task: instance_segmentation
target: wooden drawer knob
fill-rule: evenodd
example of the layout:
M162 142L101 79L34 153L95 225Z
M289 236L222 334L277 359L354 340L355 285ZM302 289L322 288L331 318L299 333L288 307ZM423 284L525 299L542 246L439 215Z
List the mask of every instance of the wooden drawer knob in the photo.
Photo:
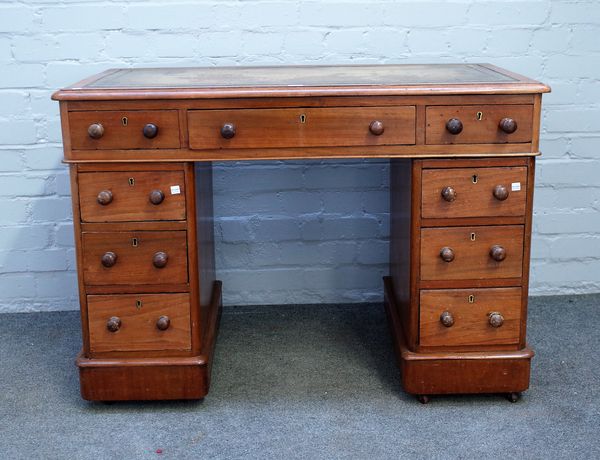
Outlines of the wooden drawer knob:
M369 127L369 131L374 135L378 136L384 133L385 128L383 122L376 120L370 123Z
M506 257L506 249L503 247L499 245L495 245L491 247L490 252L490 257L494 260L499 262L503 261Z
M499 126L499 128L504 132L508 134L514 133L517 129L517 124L515 120L511 118L504 118L500 121Z
M105 206L111 203L113 199L112 191L108 190L102 190L104 191L99 192L97 196L97 202L101 205Z
M145 138L152 139L156 137L158 133L158 126L152 123L149 123L144 126L142 131Z
M107 322L107 329L111 332L117 332L120 328L122 323L121 322L120 318L116 316L112 316Z
M509 196L509 192L507 187L503 185L496 185L493 190L493 195L497 200L502 201L506 200Z
M446 128L448 132L454 135L456 135L462 132L463 128L463 124L460 120L456 118L453 118L448 120L446 124Z
M440 252L440 256L445 262L449 263L453 261L455 257L455 255L453 249L449 247L443 247Z
M226 139L230 139L234 137L236 132L235 124L231 123L225 123L221 128L220 132L222 137Z
M157 205L158 205L163 202L165 197L164 193L160 190L152 190L149 195L149 199L152 204Z
M456 198L457 194L454 188L450 186L447 186L442 189L441 194L442 198L446 201L449 202L453 202Z
M454 325L454 319L452 314L448 311L444 311L440 316L440 321L444 327L450 327Z
M170 326L170 320L168 316L164 315L159 317L156 323L156 327L160 330L162 331L167 330Z
M489 323L492 327L497 328L501 327L503 325L504 319L502 315L498 312L493 312L489 314Z
M104 134L104 128L102 124L98 123L92 123L88 128L88 134L90 138L95 139L100 139Z
M101 262L104 267L109 268L115 265L117 261L117 254L109 251L104 254L101 259Z
M163 268L167 265L168 259L168 255L164 252L160 251L155 253L152 260L153 264L156 268Z

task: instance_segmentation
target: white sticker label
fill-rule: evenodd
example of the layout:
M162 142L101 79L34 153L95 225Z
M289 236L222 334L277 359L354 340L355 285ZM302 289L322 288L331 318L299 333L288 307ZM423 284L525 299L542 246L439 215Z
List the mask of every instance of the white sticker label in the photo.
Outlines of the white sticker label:
M515 182L511 184L511 190L514 191L520 191L521 189L521 183L519 182Z
M170 187L170 190L172 195L176 195L181 193L179 185L174 185ZM514 188L513 189L514 191Z

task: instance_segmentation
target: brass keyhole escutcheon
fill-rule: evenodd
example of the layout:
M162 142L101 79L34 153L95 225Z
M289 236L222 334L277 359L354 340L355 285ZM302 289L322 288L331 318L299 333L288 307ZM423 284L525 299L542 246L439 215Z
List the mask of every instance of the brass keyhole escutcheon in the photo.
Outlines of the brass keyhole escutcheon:
M475 296L471 294L471 295L468 296L468 303L473 304L475 300Z
M475 241L476 239L476 235L473 231L471 234L470 232L470 239L471 241Z
M132 247L138 247L139 243L139 242L138 238L134 238L136 237L132 238Z
M124 127L128 125L128 118L126 117L122 117L121 122L122 122L122 126L124 126Z
M483 112L479 111L476 114L476 118L479 122L480 121L483 119Z
M140 300L136 300L136 305L135 305L138 310L142 308L142 301Z
M477 184L478 180L478 175L474 174L473 176L472 174L472 182L473 184Z
M300 122L300 123L304 124L306 121L306 116L305 114L301 114L299 118Z
M135 179L132 177L131 176L128 180L128 182L130 186L134 186L135 184Z

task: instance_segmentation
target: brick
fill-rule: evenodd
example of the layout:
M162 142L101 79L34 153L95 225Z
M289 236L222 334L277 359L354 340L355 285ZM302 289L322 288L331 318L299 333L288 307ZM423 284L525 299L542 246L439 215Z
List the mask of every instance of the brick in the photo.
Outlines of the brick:
M27 32L34 29L34 16L35 10L23 5L2 5L0 8L0 30L4 33L12 32L21 33Z
M28 221L30 216L29 201L21 199L7 200L6 199L2 201L2 211L0 214L0 225L12 225L24 223Z
M28 93L24 91L2 91L0 94L0 117L12 117L16 115L24 115L29 109L30 102Z
M488 48L490 43L495 40L490 40L490 35L493 35L493 31L491 32L487 29L455 28L447 30L445 36L451 52L456 54L475 53L480 53L484 51L490 52ZM514 40L511 39L512 44Z
M40 9L42 27L46 31L59 32L75 30L82 31L109 30L122 28L126 26L125 17L125 8L121 6L103 4L101 7L94 5L75 5L46 7ZM76 18L76 20L66 20L66 18ZM102 11L99 15L99 7Z
M568 143L568 139L564 137L553 138L541 137L540 142L540 150L543 154L543 158L564 158L567 156L569 148Z
M3 274L0 278L0 291L2 294L3 299L16 299L31 298L35 296L34 281L34 276L30 273L19 273L15 274Z
M56 225L55 238L55 244L60 247L64 247L68 248L74 246L74 231L72 223L63 223Z
M59 147L47 146L38 145L34 148L23 151L23 155L26 167L32 170L58 170L63 171L67 168L62 163L63 153L63 149Z
M549 112L555 110L547 107L555 105L568 105L572 106L579 98L578 94L579 90L577 85L572 82L565 82L562 81L558 82L552 82L551 86L552 92L544 95L543 105L547 109L543 112Z
M70 297L77 297L77 280L75 272L49 272L47 273L36 273L35 280L35 295L42 298L54 297L67 299Z
M44 84L44 66L36 63L12 63L0 66L0 81L2 81L3 88L19 88L42 87Z
M25 251L18 251L12 250L6 251L0 250L0 274L3 277L10 273L23 273L29 271L30 253Z
M468 18L469 24L483 24L488 27L491 25L540 25L544 23L548 16L551 2L547 1L502 2L489 2L473 2L469 10Z
M321 31L306 30L304 31L296 31L292 30L285 34L283 40L283 48L285 52L292 55L307 56L322 55L324 51L324 38L325 34Z
M540 234L572 234L577 233L581 234L592 233L600 233L600 213L596 210L589 210L574 212L570 211L554 211L546 213L536 213L534 220L535 231Z
M415 30L419 28L425 28L452 27L467 23L467 16L468 4L463 2L428 2L425 9L422 2L413 1L411 2L392 2L383 4L383 24L393 26L404 26ZM372 10L372 6L367 3L368 8ZM433 35L438 35L436 30Z
M49 182L50 179L46 176L25 176L20 174L18 175L4 176L0 177L0 196L4 197L41 196L48 194Z
M597 78L597 75L600 74L600 63L598 59L592 59L588 56L576 56L550 55L547 59L545 73L547 77L554 78Z
M7 38L0 38L0 62L7 62L13 59L10 40Z
M67 253L66 249L44 249L46 250L32 251L28 251L27 257L29 260L28 267L30 271L39 272L44 272L63 271L67 269Z
M577 24L583 24L587 23L592 24L597 24L600 16L600 4L594 1L586 2L580 1L582 2L552 2L551 11L549 17L549 22L560 24L566 23Z
M417 30L412 30L408 33L407 42L407 46L412 53L429 53L446 54L450 49L445 31L438 31L433 34L427 30L415 29Z
M1 230L2 237L0 240L0 251L19 250L30 250L46 248L50 243L51 236L53 232L52 228L52 224L42 224L40 225L35 225L3 227Z
M0 161L0 172L20 172L23 168L23 152L19 150L4 150L4 149L0 152L2 156L2 161Z
M270 27L292 26L298 24L299 18L298 3L294 2L270 2L262 1L260 2L243 2L238 5L240 16L244 24L261 28Z
M153 57L193 57L195 54L195 48L198 40L191 34L161 34L157 33L135 34L115 32L108 35L106 42L106 53L111 56L122 57L138 57L151 51Z
M366 241L361 242L358 252L357 262L361 264L374 265L383 265L388 263L389 259L389 241L385 240L379 240L371 239Z
M23 36L17 37L13 40L13 52L17 60L25 62L37 62L47 60L84 59L93 59L98 57L103 49L103 39L101 35L93 33L78 33L76 34L46 35Z
M37 132L35 122L32 120L0 120L0 144L16 145L19 144L32 144L36 142L37 138Z
M219 26L212 21L212 6L208 3L193 3L195 4L170 2L167 4L133 4L128 7L125 16L127 28L138 30L156 30L191 29L196 30L200 26L208 30L213 26Z
M498 56L512 56L520 54L524 54L529 52L532 39L533 31L528 29L503 29L492 30L489 42L487 43L485 51L487 55Z
M66 197L55 198L54 197L43 198L39 198L32 202L32 219L35 221L39 221L48 222L63 221L71 218L71 200Z
M537 177L538 184L549 184L554 186L562 184L575 184L579 187L584 187L588 186L593 187L599 185L598 178L600 175L600 163L596 161L582 160L570 160L566 161L558 161L546 162L542 161L538 162Z
M558 27L554 27L550 28L546 27L533 31L533 38L531 42L532 49L541 52L554 54L566 51L569 47L569 41L572 34L572 28L567 26L562 26Z
M200 39L196 45L196 51L200 56L211 57L235 57L234 62L238 63L240 49L240 45L242 34L238 29L226 32L212 31L202 33Z
M571 146L571 151L573 156L578 158L587 159L600 159L600 137L592 137L593 135L589 136L581 137L576 137L572 139Z
M363 29L353 29L347 30L342 29L338 30L333 30L325 36L325 47L332 52L355 54L366 53L368 48L367 43L368 36L366 31Z
M588 132L595 133L600 131L600 108L590 109L584 109L577 107L572 108L556 108L546 111L543 118L543 124L548 131L555 132Z
M303 188L303 168L295 166L289 167L282 166L278 167L262 166L264 167L252 167L222 168L213 172L213 185L215 193L220 193L227 194L233 192L255 193L256 192L287 190L297 190Z
M330 240L349 239L372 238L378 235L379 229L379 224L376 218L370 217L330 217L327 216L316 219L305 219L301 225L301 235L302 239L307 241L316 240Z
M300 23L306 26L347 27L352 27L356 26L363 27L382 23L384 17L383 8L374 8L368 3L343 3L303 2L299 5Z

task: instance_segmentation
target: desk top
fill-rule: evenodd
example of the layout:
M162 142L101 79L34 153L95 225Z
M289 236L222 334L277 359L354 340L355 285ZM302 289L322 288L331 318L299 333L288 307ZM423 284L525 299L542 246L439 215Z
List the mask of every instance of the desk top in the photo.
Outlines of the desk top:
M153 99L225 98L240 97L349 96L443 94L515 94L548 92L549 88L542 83L488 64L408 64L404 65L304 66L171 68L112 69L79 82L55 93L52 98L59 100Z

